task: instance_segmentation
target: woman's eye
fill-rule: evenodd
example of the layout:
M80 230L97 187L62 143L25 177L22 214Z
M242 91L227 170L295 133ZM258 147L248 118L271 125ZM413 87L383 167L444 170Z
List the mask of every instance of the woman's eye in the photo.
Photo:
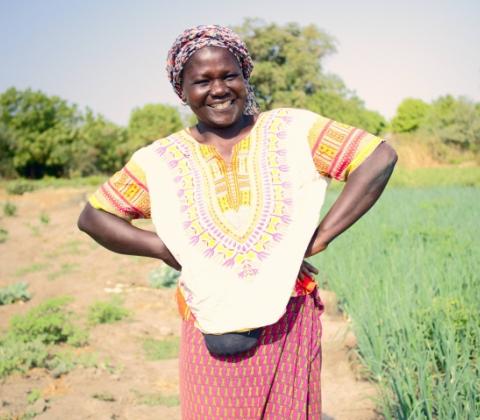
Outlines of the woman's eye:
M209 83L209 81L205 79L200 80L194 81L194 84L197 85L205 85Z
M234 80L237 76L238 78L238 74L227 74L229 75L225 76L225 80Z

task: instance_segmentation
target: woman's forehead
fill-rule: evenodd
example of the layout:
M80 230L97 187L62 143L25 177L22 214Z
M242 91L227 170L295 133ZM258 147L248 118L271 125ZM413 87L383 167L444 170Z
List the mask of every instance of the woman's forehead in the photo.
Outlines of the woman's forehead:
M187 61L183 69L183 73L194 73L207 71L211 66L220 67L231 67L233 66L241 70L241 67L236 58L227 48L207 46L200 49L193 54Z

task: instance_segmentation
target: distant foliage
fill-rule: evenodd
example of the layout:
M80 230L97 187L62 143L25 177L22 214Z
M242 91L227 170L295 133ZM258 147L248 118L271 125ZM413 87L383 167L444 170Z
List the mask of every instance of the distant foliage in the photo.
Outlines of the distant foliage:
M81 177L99 174L111 174L122 167L132 153L137 149L154 140L180 129L183 125L178 110L174 107L158 104L151 104L133 111L128 128L120 127L89 109L82 113L77 107L56 96L49 96L42 92L28 89L22 91L12 87L0 94L0 177L9 178L23 177L33 179L48 177ZM10 193L20 194L29 190L22 190L23 184Z
M132 111L128 127L128 150L132 152L143 146L147 145L153 141L170 134L181 129L183 125L179 112L175 107L161 104L148 104L141 108L137 108Z
M449 94L438 98L429 104L417 99L409 98L404 100L398 108L395 116L392 121L392 130L396 133L409 133L417 139L428 144L432 150L432 155L441 161L445 161L449 163L459 163L451 161L461 152L477 155L480 150L480 103L476 103L464 97L455 98ZM408 138L399 138L404 141L408 141Z

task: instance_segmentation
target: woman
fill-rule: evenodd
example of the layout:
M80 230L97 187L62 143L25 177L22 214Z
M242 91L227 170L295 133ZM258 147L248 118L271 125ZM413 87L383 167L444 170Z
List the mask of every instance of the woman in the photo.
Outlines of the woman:
M79 218L79 227L108 249L121 253L157 258L182 272L177 293L180 311L183 318L180 358L180 393L183 419L223 418L228 419L283 418L287 419L320 418L321 313L323 309L312 276L317 270L302 259L324 250L332 240L359 219L374 203L383 191L396 161L396 152L379 138L304 110L282 109L258 113L253 92L248 83L253 64L243 42L230 29L212 25L189 29L179 36L169 52L167 70L175 91L197 116L198 124L159 140L137 151L128 163L93 195ZM218 356L208 351L203 337L253 330L261 332L257 345L249 351L231 356ZM329 178L346 181L345 187L323 220L318 225L318 217ZM130 219L151 216L157 233L144 231L131 225Z

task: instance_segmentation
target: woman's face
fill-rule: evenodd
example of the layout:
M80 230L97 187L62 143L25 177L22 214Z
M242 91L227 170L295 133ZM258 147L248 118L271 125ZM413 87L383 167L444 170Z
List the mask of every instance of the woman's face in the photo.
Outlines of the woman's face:
M193 54L186 64L183 70L183 93L184 99L201 122L208 126L218 128L226 128L237 122L242 118L246 102L247 92L241 68L237 60L227 49L218 47L204 47Z

